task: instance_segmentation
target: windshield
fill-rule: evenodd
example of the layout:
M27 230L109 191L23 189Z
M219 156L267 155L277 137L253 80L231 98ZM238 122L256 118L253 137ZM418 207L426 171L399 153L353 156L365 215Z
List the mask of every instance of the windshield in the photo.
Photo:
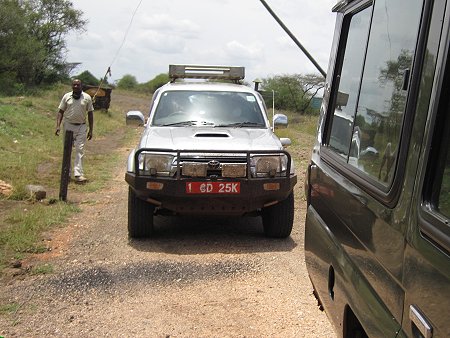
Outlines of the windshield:
M167 91L162 94L154 115L152 125L157 126L178 126L195 125L221 127L253 127L258 128L265 127L265 122L260 108L254 95L250 93L210 91Z

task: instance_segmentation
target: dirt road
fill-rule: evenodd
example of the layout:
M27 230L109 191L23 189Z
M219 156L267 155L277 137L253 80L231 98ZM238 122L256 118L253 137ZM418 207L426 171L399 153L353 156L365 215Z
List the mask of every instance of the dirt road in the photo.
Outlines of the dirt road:
M335 337L334 333L324 313L319 310L305 269L303 248L304 202L299 199L303 177L300 173L297 188L295 225L292 236L285 240L268 239L264 237L260 218L233 219L157 217L155 222L156 236L152 240L130 241L127 237L127 186L124 180L125 160L129 149L119 149L122 159L109 188L99 193L77 197L82 211L70 220L70 224L47 235L46 242L51 251L30 258L23 266L50 264L54 273L43 275L24 274L2 280L0 297L3 304L15 304L15 311L3 311L0 315L0 336L9 337L253 337Z

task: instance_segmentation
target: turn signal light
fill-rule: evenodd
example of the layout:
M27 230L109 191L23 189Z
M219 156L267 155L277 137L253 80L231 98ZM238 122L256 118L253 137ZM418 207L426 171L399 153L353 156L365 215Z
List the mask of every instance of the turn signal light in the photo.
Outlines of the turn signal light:
M281 190L280 189L280 183L265 183L263 186L264 190L269 191Z
M147 189L152 190L162 190L164 186L164 184L163 183L155 182L147 182L147 186L146 184Z

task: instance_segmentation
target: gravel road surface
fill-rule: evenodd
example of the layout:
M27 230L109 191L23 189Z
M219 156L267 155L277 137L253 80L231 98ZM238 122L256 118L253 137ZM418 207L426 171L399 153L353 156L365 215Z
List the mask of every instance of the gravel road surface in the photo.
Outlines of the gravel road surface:
M0 311L0 336L7 337L336 337L325 314L318 309L305 268L303 246L305 203L301 200L304 176L300 173L296 190L296 212L294 228L290 238L282 240L264 238L261 218L193 218L157 217L155 221L156 236L149 240L129 240L127 236L127 186L123 179L128 148L118 149L122 159L108 189L92 194L72 196L69 186L68 200L78 204L82 211L69 220L69 224L46 235L45 240L49 249L47 253L32 256L23 262L20 269L8 269L2 278L0 296L1 304L16 304L14 311ZM52 274L36 275L27 273L31 266L41 266L46 263L53 268Z

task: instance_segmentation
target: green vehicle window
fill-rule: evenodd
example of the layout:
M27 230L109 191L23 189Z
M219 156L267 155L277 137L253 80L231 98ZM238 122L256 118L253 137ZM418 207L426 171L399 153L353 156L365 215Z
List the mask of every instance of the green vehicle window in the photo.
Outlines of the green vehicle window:
M445 163L445 168L442 180L441 188L439 194L439 199L438 203L439 211L448 218L450 218L450 152L447 148L447 157ZM449 146L447 143L447 147Z
M375 4L361 86L354 124L350 153L354 158L348 159L350 163L387 186L392 182L395 170L401 131L406 103L408 88L404 88L405 79L409 76L417 40L418 30L422 9L423 0L404 0L394 1L378 0Z
M364 46L366 45L371 13L371 6L351 16L348 30L346 46L339 78L339 86L335 104L330 136L329 145L336 152L346 159L348 155L350 142L352 135L353 121L357 103L357 97L360 83L365 50Z

